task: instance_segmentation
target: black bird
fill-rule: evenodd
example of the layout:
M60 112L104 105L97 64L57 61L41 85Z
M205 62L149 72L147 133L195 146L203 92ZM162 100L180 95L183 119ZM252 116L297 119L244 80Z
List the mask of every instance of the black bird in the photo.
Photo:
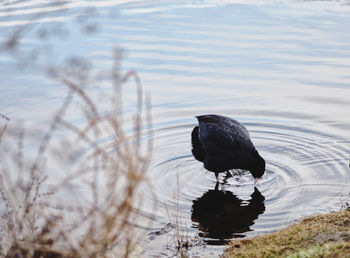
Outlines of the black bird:
M192 153L196 159L204 163L204 167L208 170L214 172L218 182L218 174L226 171L229 173L229 169L242 169L249 170L255 180L255 183L265 174L265 161L258 153L250 139L249 133L243 125L237 121L231 118L219 115L204 115L200 116L196 116L200 126L195 126L191 134L192 142Z

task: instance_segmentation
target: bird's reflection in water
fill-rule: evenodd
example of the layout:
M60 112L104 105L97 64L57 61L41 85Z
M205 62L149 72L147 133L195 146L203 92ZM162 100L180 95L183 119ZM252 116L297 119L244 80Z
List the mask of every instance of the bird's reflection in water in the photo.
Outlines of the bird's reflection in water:
M250 226L252 226L259 215L265 212L264 197L256 187L251 195L251 199L247 201L243 201L231 192L226 190L218 190L218 183L214 190L210 190L206 192L200 198L193 200L191 220L198 223L196 227L201 231L200 236L210 240L205 240L209 244L224 244L234 237L244 237L244 232L251 231Z

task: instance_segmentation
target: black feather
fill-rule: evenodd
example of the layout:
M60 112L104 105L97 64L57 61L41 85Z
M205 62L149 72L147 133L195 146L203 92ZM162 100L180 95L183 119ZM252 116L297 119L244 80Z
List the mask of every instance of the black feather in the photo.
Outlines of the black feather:
M193 156L199 161L203 162L204 160L205 155L205 151L202 147L199 138L199 127L197 126L195 127L194 127L192 132L191 134L192 152Z

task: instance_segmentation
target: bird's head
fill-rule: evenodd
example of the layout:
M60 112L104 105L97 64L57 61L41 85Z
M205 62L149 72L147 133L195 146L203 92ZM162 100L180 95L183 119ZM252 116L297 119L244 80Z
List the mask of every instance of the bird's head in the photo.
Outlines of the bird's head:
M250 170L251 173L255 180L255 185L261 177L265 174L265 160L261 157L257 151L256 150L256 155L254 161Z

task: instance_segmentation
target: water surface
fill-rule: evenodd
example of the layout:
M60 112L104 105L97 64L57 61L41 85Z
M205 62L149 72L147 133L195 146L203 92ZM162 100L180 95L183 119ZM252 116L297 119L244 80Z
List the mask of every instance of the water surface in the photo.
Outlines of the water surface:
M48 7L44 2L40 5L30 1L14 3L11 13L5 3L0 10L0 29L2 38L22 24L29 21L35 25L23 38L18 51L9 55L3 51L0 56L1 86L0 111L10 117L34 123L48 120L48 115L41 110L54 110L62 100L65 90L42 75L44 67L60 62L70 55L87 57L97 69L105 69L111 64L113 47L120 46L127 51L123 64L125 70L134 68L141 77L144 89L151 93L154 128L154 153L148 174L156 200L156 210L152 194L146 194L143 209L145 214L155 214L152 225L147 231L144 249L147 255L171 255L175 252L169 245L175 232L173 216L177 216L182 233L198 244L191 249L193 254L219 254L230 239L251 236L277 230L308 215L337 210L341 207L343 195L349 193L350 118L350 8L346 2L310 1L303 2L197 1L126 1L122 2L104 1L96 9L88 2ZM194 116L209 113L226 115L241 121L251 133L252 140L267 163L267 173L255 188L249 172L241 171L217 187L214 174L205 170L191 155L190 134L196 123ZM125 89L126 113L133 108L134 89ZM36 52L34 64L29 67L18 61ZM44 41L39 35L45 27L50 34ZM105 90L103 84L92 88L98 92ZM106 146L113 149L113 142L107 142ZM33 20L41 11L46 14ZM51 33L53 26L60 32Z

